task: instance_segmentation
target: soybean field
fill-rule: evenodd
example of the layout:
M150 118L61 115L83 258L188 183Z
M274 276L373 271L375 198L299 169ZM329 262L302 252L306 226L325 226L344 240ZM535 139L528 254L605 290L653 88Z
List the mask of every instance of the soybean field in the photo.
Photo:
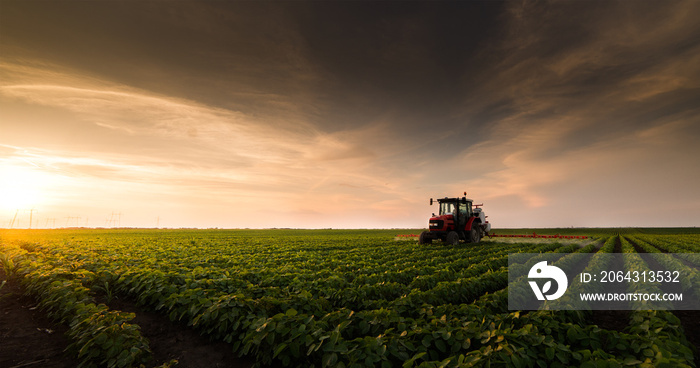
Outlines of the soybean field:
M593 311L508 311L508 253L562 253L562 263L567 253L688 253L685 263L697 262L700 234L693 229L578 229L569 231L589 236L588 240L485 238L478 244L445 245L439 242L423 246L408 238L395 241L395 235L419 232L403 230L271 230L63 229L59 230L0 230L0 261L5 279L17 280L48 317L66 326L71 343L69 350L81 367L177 367L179 358L160 360L141 326L133 321L136 313L120 310L120 306L130 302L140 311L159 314L164 321L194 331L257 366L318 367L693 367L697 366L697 311L622 311L618 313ZM579 265L584 270L595 265Z

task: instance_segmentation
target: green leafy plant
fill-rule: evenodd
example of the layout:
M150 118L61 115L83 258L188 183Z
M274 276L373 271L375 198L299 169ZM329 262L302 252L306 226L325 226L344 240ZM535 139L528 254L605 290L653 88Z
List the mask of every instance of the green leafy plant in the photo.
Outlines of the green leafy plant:
M78 367L90 367L95 365L111 367L130 367L145 360L151 354L146 340L140 334L139 326L127 323L130 320L134 318L134 314L115 311L111 311L104 305L87 304L77 309L76 314L71 323L68 335L72 337L74 342L69 348L77 350L78 358L83 360Z
M9 278L13 277L16 271L16 267L12 256L8 253L0 253L0 262L7 277Z
M95 289L103 293L105 297L107 303L111 302L115 296L114 292L112 287L110 287L109 281L104 281L103 283L99 284L93 286L93 289Z

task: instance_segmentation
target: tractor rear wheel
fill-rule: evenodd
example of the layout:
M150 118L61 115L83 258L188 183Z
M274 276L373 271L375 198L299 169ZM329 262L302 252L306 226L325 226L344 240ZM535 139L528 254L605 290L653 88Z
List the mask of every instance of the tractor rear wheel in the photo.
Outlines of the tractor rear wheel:
M445 241L446 244L451 245L458 245L459 243L459 237L458 233L454 231L450 231L447 235Z
M469 235L471 244L472 243L479 243L481 239L481 232L479 226L479 225L480 224L474 223L471 229Z
M429 231L422 231L419 237L419 244L430 244L432 243L432 239L430 236Z

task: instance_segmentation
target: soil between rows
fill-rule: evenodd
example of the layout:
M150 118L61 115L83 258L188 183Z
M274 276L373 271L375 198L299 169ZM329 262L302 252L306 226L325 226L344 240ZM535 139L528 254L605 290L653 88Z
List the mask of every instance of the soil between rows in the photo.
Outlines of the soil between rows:
M249 358L240 358L234 353L231 345L224 342L212 341L180 323L173 323L165 316L153 311L146 310L127 300L115 298L107 304L110 309L134 313L136 318L129 322L140 326L142 335L148 339L152 354L152 365L159 365L175 359L179 362L175 367L180 368L250 368L256 362Z
M24 295L24 290L16 279L7 279L4 269L0 266L0 282L7 281L0 291L0 367L24 367L73 368L79 363L69 354L64 351L72 341L64 333L69 329L64 325L55 323L46 317L45 313L36 307L37 303L33 298Z

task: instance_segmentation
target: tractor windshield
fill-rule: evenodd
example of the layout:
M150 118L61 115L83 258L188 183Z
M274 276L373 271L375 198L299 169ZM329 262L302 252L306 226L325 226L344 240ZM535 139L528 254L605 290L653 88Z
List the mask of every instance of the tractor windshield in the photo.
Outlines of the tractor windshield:
M441 202L440 205L440 215L453 214L455 207L455 203L451 202Z

